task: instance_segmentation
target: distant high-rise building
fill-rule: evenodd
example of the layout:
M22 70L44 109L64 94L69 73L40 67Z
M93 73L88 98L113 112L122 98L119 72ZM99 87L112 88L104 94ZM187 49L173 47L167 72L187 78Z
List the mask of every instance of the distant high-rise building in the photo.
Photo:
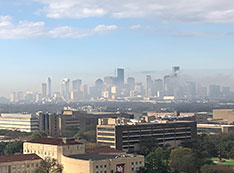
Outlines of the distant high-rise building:
M157 79L155 80L154 81L153 88L154 92L153 90L153 95L158 96L156 97L160 97L162 95L163 87L163 80L161 79Z
M222 95L225 97L230 97L231 95L231 91L230 87L223 87L222 90Z
M10 102L16 102L17 98L16 92L12 92L10 96Z
M47 93L47 84L46 83L42 83L41 86L41 94L43 98L45 98Z
M134 90L135 86L135 78L131 77L130 76L127 80L127 84L130 90Z
M196 83L191 81L188 81L186 84L186 94L188 98L194 98L196 95Z
M47 97L49 97L49 99L52 95L51 82L51 80L48 76L47 83Z
M62 97L66 100L69 100L70 98L70 90L69 86L70 82L70 79L66 78L62 80L60 85L61 93Z
M219 85L210 85L209 88L209 97L214 98L219 98L221 95L221 89Z
M147 75L146 78L146 96L148 97L152 96L152 90L153 82L150 75Z
M180 67L178 66L174 66L176 67L172 67L172 72L175 73L179 71L180 69Z
M97 97L101 97L104 84L102 80L100 79L99 79L95 81L95 88L96 92L95 90L95 96Z
M124 83L124 69L120 68L118 68L117 71L117 84L119 85L123 85Z
M108 86L114 85L115 79L115 77L111 76L108 76L104 77L104 84Z
M72 83L72 91L76 91L80 92L81 90L82 80L78 79L77 80L73 80Z

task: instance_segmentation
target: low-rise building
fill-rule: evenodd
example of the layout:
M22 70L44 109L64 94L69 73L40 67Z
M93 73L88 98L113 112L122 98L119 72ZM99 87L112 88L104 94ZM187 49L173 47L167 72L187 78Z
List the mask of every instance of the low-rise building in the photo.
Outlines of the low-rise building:
M4 156L0 156L0 173L33 173L37 167L39 167L42 160L40 157L35 154L16 154L18 155Z
M25 154L36 153L44 159L54 159L58 161L58 163L62 165L64 169L62 173L113 173L117 172L124 173L136 173L139 168L144 166L144 156L127 154L122 152L116 151L112 149L106 149L90 150L86 151L84 144L77 142L73 139L48 138L42 138L23 143L25 144L23 149Z
M227 124L232 124L234 121L234 109L214 109L213 112L213 119L222 119L227 121L229 123Z
M197 124L197 128L198 134L214 134L225 133L234 132L234 125L229 125L213 124Z
M111 147L119 150L130 151L140 151L140 146L149 143L149 142L161 145L168 144L175 146L179 144L183 141L187 141L195 137L197 133L196 122L190 121L158 121L146 123L137 121L133 122L126 119L99 119L99 123L97 126L97 143L103 145L107 145Z

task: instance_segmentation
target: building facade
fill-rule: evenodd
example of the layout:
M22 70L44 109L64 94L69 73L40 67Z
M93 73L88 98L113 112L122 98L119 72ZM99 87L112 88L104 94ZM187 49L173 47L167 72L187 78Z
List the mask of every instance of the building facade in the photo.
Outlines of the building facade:
M31 132L38 131L39 129L39 123L38 118L36 115L30 114L0 114L0 129L7 130L13 130L25 132Z
M225 120L230 124L232 124L234 121L234 109L214 109L213 112L213 119L221 119Z
M99 119L99 123L97 126L97 143L103 145L107 145L111 147L119 150L130 151L140 151L140 146L149 143L157 144L162 145L166 144L175 145L175 146L179 144L183 141L187 141L191 139L196 136L197 130L196 126L196 122L188 121L167 122L167 121L155 123L133 123L131 124L126 121L128 120L106 119Z
M57 160L59 164L63 165L63 173L117 173L115 172L124 173L136 173L139 168L144 166L144 156L136 155L132 155L115 152L110 151L109 153L105 152L109 150L107 150L103 153L95 151L96 152L85 152L85 145L77 142L73 139L46 138L41 138L29 142L25 142L23 146L23 150L24 154L28 154L35 153L43 159L53 159Z
M4 156L0 156L0 173L32 173L40 166L40 162L43 160L40 157L35 154L17 154L19 155Z

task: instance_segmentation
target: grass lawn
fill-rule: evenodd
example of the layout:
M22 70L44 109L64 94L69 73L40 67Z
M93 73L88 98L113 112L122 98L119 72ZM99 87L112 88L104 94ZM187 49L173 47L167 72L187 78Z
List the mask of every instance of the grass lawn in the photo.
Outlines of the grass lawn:
M234 160L232 159L221 159L226 162L215 162L220 160L218 159L220 158L211 158L211 159L215 164L219 165L223 165L227 166L234 167Z

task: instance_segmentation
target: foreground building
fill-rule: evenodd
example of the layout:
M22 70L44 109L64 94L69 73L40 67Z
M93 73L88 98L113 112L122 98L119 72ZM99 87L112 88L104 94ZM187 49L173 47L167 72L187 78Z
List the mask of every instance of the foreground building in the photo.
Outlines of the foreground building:
M37 116L32 114L20 114L22 113L16 114L7 114L4 113L0 114L0 129L7 130L13 130L25 132L31 132L38 131L39 129L39 122Z
M197 133L196 122L188 121L166 121L143 123L145 122L132 122L126 119L99 119L99 123L97 127L97 144L107 145L111 147L119 150L130 151L139 151L141 145L149 144L150 143L162 145L167 144L171 145L176 146L182 142L190 140L195 137Z
M4 156L0 156L0 173L32 173L40 166L40 162L43 160L40 157L35 154L17 154L19 155Z
M48 159L56 159L64 168L63 173L113 173L117 172L124 173L135 173L139 168L144 166L144 156L126 154L122 152L118 152L112 149L93 150L85 151L85 145L81 143L77 142L73 139L48 138L41 138L39 139L33 140L25 143L23 148L24 154L28 154L35 153L43 159L47 160Z

